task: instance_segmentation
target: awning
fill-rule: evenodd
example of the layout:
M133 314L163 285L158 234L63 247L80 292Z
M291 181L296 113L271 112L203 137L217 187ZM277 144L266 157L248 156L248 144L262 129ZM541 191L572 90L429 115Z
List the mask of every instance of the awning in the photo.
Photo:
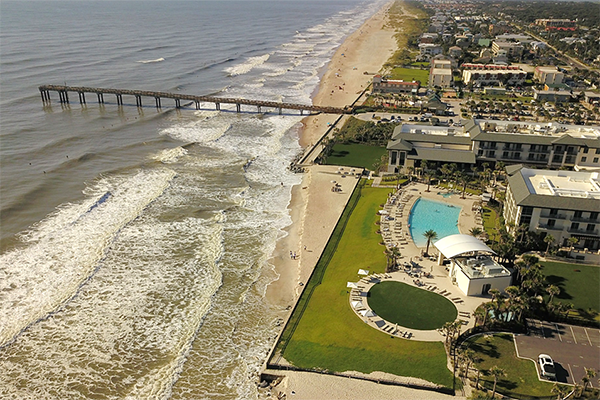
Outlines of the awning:
M358 287L357 283L353 282L347 282L347 287L350 288L358 288Z
M455 234L443 238L432 244L447 258L451 258L463 254L473 252L483 252L497 254L484 243L473 236L462 234Z
M369 271L368 270L360 269L358 271L359 276L360 275L369 275Z

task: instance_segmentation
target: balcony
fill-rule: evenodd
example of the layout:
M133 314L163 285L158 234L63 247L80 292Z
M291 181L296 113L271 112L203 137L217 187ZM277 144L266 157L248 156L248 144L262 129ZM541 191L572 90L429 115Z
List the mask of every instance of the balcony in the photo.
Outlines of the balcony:
M562 231L563 229L563 227L554 225L552 226L544 224L538 224L537 229L543 230Z
M569 228L566 230L570 233L580 234L584 235L597 236L599 235L599 229L590 230L578 228L575 229Z
M567 219L567 218L566 214L562 214L556 213L557 214L552 214L548 212L541 212L540 214L540 218L547 218L560 220L561 219Z

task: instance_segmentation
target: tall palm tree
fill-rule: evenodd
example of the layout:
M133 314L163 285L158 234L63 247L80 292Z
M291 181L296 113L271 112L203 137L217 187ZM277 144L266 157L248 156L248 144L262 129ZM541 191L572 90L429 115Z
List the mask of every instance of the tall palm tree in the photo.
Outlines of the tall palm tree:
M545 236L543 240L546 244L547 242L547 248L545 252L545 256L547 256L549 251L550 247L556 240L552 235L549 234Z
M436 239L438 235L436 234L438 233L431 229L423 233L423 235L427 240L427 245L425 254L428 255L428 252L431 241Z
M489 370L490 374L494 377L494 382L493 389L491 397L492 399L495 397L497 382L500 377L506 376L506 374L505 370L495 365Z
M552 393L557 394L557 400L563 400L565 397L569 392L569 391L566 387L555 382L551 390Z
M556 295L560 294L560 288L554 285L550 285L546 290L550 296L548 302L548 304L552 303L553 297Z
M592 368L584 368L585 372L585 376L581 379L584 384L583 390L585 393L585 391L592 380L596 375L596 371Z

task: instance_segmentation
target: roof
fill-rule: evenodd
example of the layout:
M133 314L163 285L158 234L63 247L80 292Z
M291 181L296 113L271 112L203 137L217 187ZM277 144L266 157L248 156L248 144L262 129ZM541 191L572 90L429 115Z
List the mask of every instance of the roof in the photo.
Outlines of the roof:
M464 163L475 164L476 160L475 154L471 151L466 151L442 149L417 147L412 150L406 157L410 159L437 161L449 163Z
M399 140L394 140L389 142L387 146L388 151L389 150L400 150L409 151L413 148L412 144L403 139L397 139Z
M483 252L495 254L495 252L484 243L472 236L463 234L455 234L443 238L438 241L433 243L436 248L447 258L452 258L466 253L477 252Z
M576 196L540 194L536 193L536 189L530 186L530 178L523 174L531 174L533 170L537 175L546 175L551 176L559 173L561 171L539 170L534 170L523 168L518 171L508 178L508 185L517 205L523 207L527 206L537 208L541 208L571 210L575 210L587 212L597 212L600 208L600 201L596 198L585 198ZM591 173L581 173L589 175Z

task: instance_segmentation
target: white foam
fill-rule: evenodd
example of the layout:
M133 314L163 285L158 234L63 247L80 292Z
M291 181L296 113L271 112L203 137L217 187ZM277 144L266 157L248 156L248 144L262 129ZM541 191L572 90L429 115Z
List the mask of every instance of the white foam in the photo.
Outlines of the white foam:
M136 62L146 64L149 63L156 63L160 62L165 61L165 59L161 57L161 58L150 60L141 60Z
M0 346L6 344L27 326L47 315L73 296L82 283L91 275L104 255L104 251L119 230L137 216L141 210L161 194L175 174L172 170L162 169L151 172L144 171L125 177L116 177L103 179L90 190L96 192L96 196L81 204L72 206L66 205L47 218L22 237L27 243L26 248L8 252L0 257L1 272L0 287L3 300L0 304ZM113 196L89 212L85 212L100 198L99 193L105 194L110 191Z
M246 74L250 71L257 66L262 64L268 60L271 54L265 54L265 55L253 57L248 58L244 63L231 67L224 69L230 76L234 76Z

